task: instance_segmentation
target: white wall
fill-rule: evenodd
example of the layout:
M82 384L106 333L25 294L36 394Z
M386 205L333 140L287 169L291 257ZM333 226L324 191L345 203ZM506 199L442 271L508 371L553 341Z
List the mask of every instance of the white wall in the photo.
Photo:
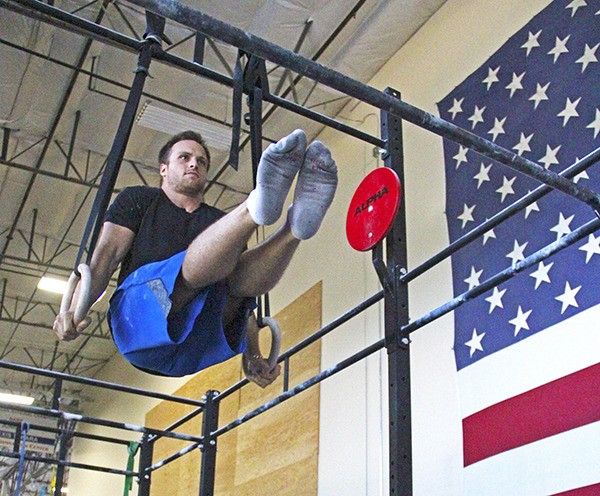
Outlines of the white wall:
M548 0L449 0L391 60L370 84L379 89L391 86L400 91L408 103L437 115L436 103L479 66L515 32L548 4ZM323 496L368 496L387 494L387 420L386 357L383 351L324 382L321 387L321 421L319 494ZM322 278L324 282L323 322L328 323L380 289L368 254L354 253L345 240L345 221L348 204L357 185L377 163L370 146L327 130L320 138L332 148L340 170L340 184L336 198L319 235L303 245L279 288L271 294L272 311L276 313ZM448 316L412 334L412 372L414 495L460 495L462 454L454 360L452 354L452 317ZM441 139L412 125L405 125L406 203L408 222L409 268L415 267L448 244L444 212L445 198ZM323 339L322 364L327 368L382 337L380 304ZM410 285L410 316L416 319L451 298L451 280L447 261ZM121 494L122 478L73 470L71 474L71 496ZM96 415L118 415L133 423L143 423L144 413L155 403L124 400L113 401L114 394L98 396ZM109 380L162 391L175 390L184 381L162 380L134 373L117 358L107 370ZM378 112L364 105L343 112L348 123L378 135ZM115 454L81 442L73 460L88 463L114 460Z

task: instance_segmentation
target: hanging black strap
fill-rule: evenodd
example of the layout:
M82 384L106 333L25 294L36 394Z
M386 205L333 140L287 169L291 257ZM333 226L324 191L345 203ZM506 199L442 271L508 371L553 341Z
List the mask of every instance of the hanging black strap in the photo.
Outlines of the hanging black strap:
M242 99L244 83L244 74L242 60L246 53L239 49L234 70L233 77L232 112L232 131L230 153L228 163L233 169L237 171L239 166L239 154L242 116Z
M83 236L74 267L74 271L79 275L78 268L91 235L86 262L89 265L95 247L102 227L105 213L108 207L132 128L135 120L135 116L142 94L144 85L152 58L152 51L159 46L154 36L142 45L139 57L134 79L112 147L107 158L107 164L100 183Z
M266 68L264 60L251 56L246 66L244 82L248 93L249 108L248 121L250 131L251 153L253 184L256 188L256 180L258 167L263 150L262 145L263 138L262 131L263 125L262 107L265 93L268 93L268 81L266 73ZM266 325L263 321L263 317L270 316L269 294L268 293L258 298L257 319L257 323L261 328Z

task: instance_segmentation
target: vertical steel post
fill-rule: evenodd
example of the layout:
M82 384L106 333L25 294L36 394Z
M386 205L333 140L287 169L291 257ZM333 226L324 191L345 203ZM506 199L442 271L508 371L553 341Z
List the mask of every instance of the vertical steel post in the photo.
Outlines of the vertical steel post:
M146 469L152 465L154 443L149 440L149 435L144 433L140 445L140 451L138 473L139 473L138 492L138 496L150 496L151 473L146 473Z
M203 418L202 435L204 442L202 449L201 475L199 496L214 496L214 490L216 467L217 443L217 438L211 434L218 429L218 425L219 407L220 403L216 399L218 392L210 389L206 394L206 403Z
M54 410L60 410L60 402L62 391L63 379L57 377L54 382L51 408Z
M68 451L68 447L70 439L69 433L67 429L61 429L58 439L59 444L58 459L62 462L66 461ZM53 496L61 496L63 487L65 467L64 465L58 465L56 470L55 485Z
M408 286L400 281L400 277L407 267L406 225L403 194L400 207L392 228L386 239L386 259L389 277L384 289L384 309L385 341L388 354L389 406L390 480L390 494L395 496L412 494L411 406L409 337L400 335L399 329L409 321L408 310ZM404 184L404 169L401 119L387 112L381 112L381 135L387 144L384 159L385 166L394 170ZM384 92L400 99L400 93L388 87Z

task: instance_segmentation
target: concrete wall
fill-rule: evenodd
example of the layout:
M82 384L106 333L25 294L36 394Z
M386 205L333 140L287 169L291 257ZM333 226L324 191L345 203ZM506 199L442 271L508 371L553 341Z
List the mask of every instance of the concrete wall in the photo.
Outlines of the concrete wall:
M509 37L548 4L548 0L502 0L449 0L389 62L369 84L380 89L391 86L400 91L406 102L437 115L436 104L501 46ZM322 383L319 474L319 495L370 496L387 493L387 411L386 356L381 352ZM345 240L345 220L348 204L356 187L367 173L378 164L372 146L327 130L320 138L332 148L340 170L340 184L337 196L319 235L303 245L279 288L271 294L272 310L277 312L317 282L323 279L323 322L328 323L380 289L368 254L354 253ZM411 352L412 370L414 495L460 496L462 455L454 360L452 354L452 317L448 316L414 333ZM444 209L445 201L441 138L407 124L404 129L406 173L405 187L408 228L409 267L416 266L447 245ZM380 305L322 339L322 367L327 368L382 337ZM452 298L449 263L443 263L410 285L410 316L415 319ZM122 480L116 477L72 470L70 495L113 495L122 492ZM183 381L161 380L135 373L117 357L106 372L107 379L164 391L175 390ZM155 403L113 399L113 395L98 396L96 414L120 414L131 423L142 423L146 412ZM346 122L378 135L378 111L363 104L341 113ZM86 463L115 459L111 452L81 442L74 459Z

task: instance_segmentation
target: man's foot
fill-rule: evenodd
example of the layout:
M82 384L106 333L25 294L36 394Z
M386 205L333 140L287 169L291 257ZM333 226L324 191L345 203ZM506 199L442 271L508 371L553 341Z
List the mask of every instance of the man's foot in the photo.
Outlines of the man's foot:
M331 204L336 190L338 181L336 164L331 156L330 150L320 141L315 141L307 148L303 165L299 174L292 205L288 211L288 218L293 235L298 239L305 240L315 235L319 228L327 210Z
M276 143L269 146L262 155L258 168L256 188L251 192L247 200L247 208L253 220L259 225L270 225L276 222L281 215L284 203L292 183L303 162L307 141L304 131L296 130Z

